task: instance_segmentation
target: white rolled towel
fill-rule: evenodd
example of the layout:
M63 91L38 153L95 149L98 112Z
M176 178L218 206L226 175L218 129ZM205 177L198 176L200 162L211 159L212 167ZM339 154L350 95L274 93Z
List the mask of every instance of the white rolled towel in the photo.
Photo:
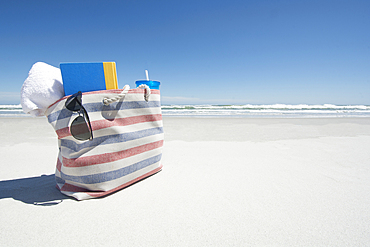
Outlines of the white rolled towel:
M60 69L42 62L36 62L32 67L27 78L24 83L21 89L21 105L24 112L29 114L33 116L44 116L47 107L64 96L64 92L62 78Z

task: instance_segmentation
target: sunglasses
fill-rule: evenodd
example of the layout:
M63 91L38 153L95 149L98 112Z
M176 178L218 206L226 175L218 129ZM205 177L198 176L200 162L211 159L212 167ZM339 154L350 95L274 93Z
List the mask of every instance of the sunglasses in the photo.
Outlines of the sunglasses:
M79 116L75 118L72 122L70 127L70 131L72 135L75 139L84 141L85 140L92 140L93 138L92 130L91 125L88 114L85 108L83 107L82 102L82 95L81 91L78 92L72 95L66 100L65 107L69 110L73 112L78 112Z

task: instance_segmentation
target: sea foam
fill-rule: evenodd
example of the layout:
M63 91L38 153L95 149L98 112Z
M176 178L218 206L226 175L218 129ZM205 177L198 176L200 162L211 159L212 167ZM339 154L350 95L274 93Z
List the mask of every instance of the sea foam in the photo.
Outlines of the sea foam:
M247 104L243 105L162 105L162 112L163 116L175 116L198 117L309 117L370 117L370 106L364 105L340 105L326 104L318 105L298 104L294 105L288 104L280 104L260 105ZM0 105L0 117L25 117L29 115L23 113L21 105Z

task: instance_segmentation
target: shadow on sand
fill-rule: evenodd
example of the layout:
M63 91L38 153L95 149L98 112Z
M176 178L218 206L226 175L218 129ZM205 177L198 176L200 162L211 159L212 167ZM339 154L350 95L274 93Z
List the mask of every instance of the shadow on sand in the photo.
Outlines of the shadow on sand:
M12 198L15 200L21 201L25 203L30 204L41 206L51 206L56 205L60 203L66 199L71 199L71 198L63 194L56 188L55 175L53 174L51 175L44 175L36 177L25 178L10 180L0 181L0 200L6 198Z

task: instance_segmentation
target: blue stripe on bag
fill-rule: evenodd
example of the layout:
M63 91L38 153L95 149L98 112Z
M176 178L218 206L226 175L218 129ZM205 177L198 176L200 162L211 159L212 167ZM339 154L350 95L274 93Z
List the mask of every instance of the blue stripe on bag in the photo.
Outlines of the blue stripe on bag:
M62 184L66 183L64 182L66 181L61 178L57 176L55 176L56 183Z
M106 106L102 103L91 103L83 104L83 105L87 112L110 111L137 109L150 108L161 107L160 101L148 101L150 102L142 101L135 101L131 102L117 102L113 103L108 106ZM72 117L70 116L74 113L64 108L62 110L58 111L55 112L48 115L48 122L51 123L57 120Z
M67 182L65 180L60 177L56 176L55 177L55 182L58 184L64 184Z
M81 143L76 143L75 141L71 140L62 139L60 140L61 142L60 146L71 149L72 150L76 152L78 152L85 148L96 147L94 146L103 145L117 143L134 140L149 136L155 135L164 133L163 132L163 127L158 127L154 128L148 129L138 131L120 134L103 136L101 137L97 137L90 141L88 141Z
M156 163L160 161L161 159L162 154L160 154L155 156L123 168L116 170L113 171L96 174L81 176L74 176L65 174L61 171L61 178L68 181L71 181L79 183L88 184L93 184L105 182L117 179L123 177L136 171Z

